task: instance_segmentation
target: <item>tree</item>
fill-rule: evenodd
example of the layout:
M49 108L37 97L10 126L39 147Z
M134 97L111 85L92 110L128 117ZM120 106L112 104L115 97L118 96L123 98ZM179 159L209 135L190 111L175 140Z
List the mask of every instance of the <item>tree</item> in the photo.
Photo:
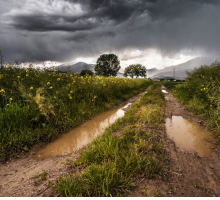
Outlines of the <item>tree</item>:
M0 68L3 69L4 67L4 57L1 53L1 47L0 50Z
M95 69L96 75L105 76L116 76L120 68L120 62L115 54L102 54L98 59L96 63Z
M93 71L92 71L88 69L84 69L80 72L80 76L84 76L87 75L93 76L94 75Z
M145 67L140 64L132 64L134 65L129 65L126 69L125 67L124 75L125 77L130 76L132 79L135 75L136 77L136 78L140 76L142 77L146 77L146 71L147 73L146 67Z
M135 74L134 73L134 65L129 65L129 66L125 68L123 76L124 74L125 77L130 76L132 78L133 78Z

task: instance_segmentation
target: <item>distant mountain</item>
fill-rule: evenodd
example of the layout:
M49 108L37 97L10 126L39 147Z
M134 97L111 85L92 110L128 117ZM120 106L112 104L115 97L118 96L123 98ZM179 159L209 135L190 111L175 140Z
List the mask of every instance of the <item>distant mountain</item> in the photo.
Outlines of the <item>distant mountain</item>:
M165 68L161 70L153 70L153 74L152 76L148 74L148 78L150 78L154 80L157 79L170 79L174 78L174 70L175 72L175 79L178 80L184 80L187 75L186 76L186 71L189 72L193 71L195 68L199 68L202 65L210 65L213 61L214 63L214 59L206 57L198 57L181 64L168 67ZM149 73L149 70L148 71Z
M59 66L59 70L62 71L68 71L71 67L71 73L79 73L84 69L86 68L92 71L94 70L95 66L95 64L88 64L84 62L73 63L69 62L71 63L66 63ZM119 72L118 71L117 77L123 77L123 73Z
M159 70L155 68L151 68L153 69L148 69L147 72L147 77L151 77L157 73L158 73Z
M59 66L59 70L62 71L68 71L70 68L72 73L77 73L77 72L79 73L84 69L94 70L95 65L93 64L88 64L84 62L73 63L69 62L71 63L65 63Z

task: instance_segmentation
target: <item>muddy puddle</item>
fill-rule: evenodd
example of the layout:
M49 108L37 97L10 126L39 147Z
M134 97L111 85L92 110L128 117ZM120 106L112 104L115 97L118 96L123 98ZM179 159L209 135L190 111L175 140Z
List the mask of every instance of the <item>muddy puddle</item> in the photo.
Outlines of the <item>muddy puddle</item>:
M189 150L197 152L199 156L205 157L209 157L212 156L212 150L215 146L215 144L213 144L215 141L214 137L213 137L211 132L208 131L203 128L197 123L189 121L180 116L172 116L172 119L168 118L166 120L166 128L168 136L175 142L176 146L183 150Z
M105 129L115 122L118 119L124 116L125 112L124 109L130 107L132 103L127 103L129 104L123 105L121 106L116 109L109 111L106 112L99 115L79 126L67 133L62 135L61 137L56 140L38 151L33 157L38 160L56 156L60 156L75 152L77 150L90 143L99 135L103 133L104 133Z

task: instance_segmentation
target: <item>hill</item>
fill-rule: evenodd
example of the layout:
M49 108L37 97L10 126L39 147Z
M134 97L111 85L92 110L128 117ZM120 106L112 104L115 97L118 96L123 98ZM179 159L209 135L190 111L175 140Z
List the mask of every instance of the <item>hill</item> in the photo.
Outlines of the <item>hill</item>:
M71 62L69 63L65 63L61 65L60 64L59 70L62 71L69 71L67 70L71 69L71 72L74 73L79 73L84 69L86 68L90 70L94 70L95 65L93 64L88 64L84 62L73 63Z
M92 71L94 71L95 65L96 64L88 64L84 62L73 63L69 62L71 63L65 63L61 65L60 64L59 70L62 71L68 71L71 67L71 72L74 73L79 73L84 69L86 68ZM123 77L123 73L119 72L118 71L117 77Z
M148 78L150 78L154 80L159 79L170 79L174 78L178 80L184 80L184 79L187 75L186 76L186 71L189 72L193 71L194 69L199 67L202 65L210 65L213 61L214 63L214 59L206 57L199 57L192 59L184 63L177 65L170 66L160 70L153 69L151 72L151 74L148 74Z

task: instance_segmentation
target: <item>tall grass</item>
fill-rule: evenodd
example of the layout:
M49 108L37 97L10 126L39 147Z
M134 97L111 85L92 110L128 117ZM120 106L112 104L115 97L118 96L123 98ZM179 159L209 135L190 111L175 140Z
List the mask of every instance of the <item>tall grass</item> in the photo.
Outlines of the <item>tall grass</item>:
M135 103L125 115L122 119L120 119L114 124L106 130L105 134L101 136L90 145L87 150L81 153L81 158L70 165L76 168L83 169L81 173L70 175L66 177L62 177L58 180L55 188L59 195L60 196L124 196L129 195L130 191L137 183L138 177L152 178L163 174L166 160L166 155L164 158L164 149L160 141L159 131L161 130L161 124L164 120L163 115L164 117L165 100L163 95L159 88L158 88L143 95L139 102ZM121 134L118 136L114 136L113 132L117 130L121 130Z
M4 160L10 155L16 155L22 151L27 151L35 144L42 142L48 142L59 135L89 119L93 116L116 105L150 86L151 82L145 79L128 79L113 77L106 78L104 77L84 76L68 73L61 73L57 70L53 71L35 69L31 68L26 69L12 68L9 64L6 69L1 69L0 74L0 160Z
M201 68L196 69L187 75L186 84L181 87L174 88L173 91L174 95L191 110L198 114L202 117L206 119L209 127L215 127L220 134L220 62L214 62L209 66L205 65L200 67Z

